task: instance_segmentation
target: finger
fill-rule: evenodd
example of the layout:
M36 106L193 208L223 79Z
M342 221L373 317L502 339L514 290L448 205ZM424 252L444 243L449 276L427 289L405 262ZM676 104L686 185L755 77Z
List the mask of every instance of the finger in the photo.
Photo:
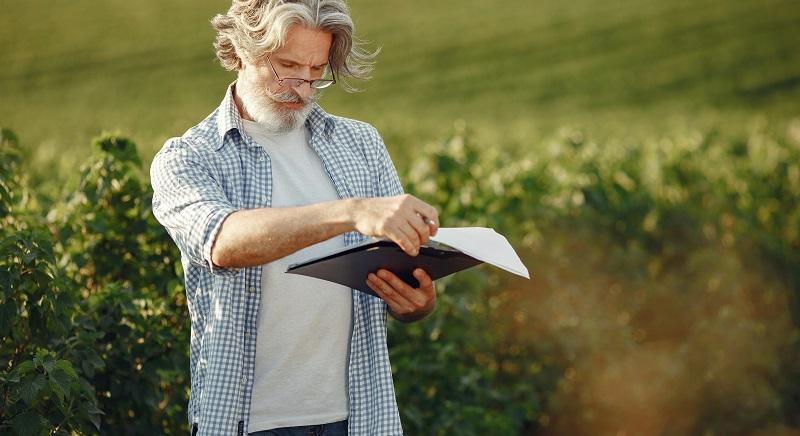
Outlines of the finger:
M435 208L426 204L427 203L422 203L417 210L417 212L423 219L424 224L428 227L428 232L430 235L434 235L437 233L439 226L439 220L438 213Z
M420 289L433 289L433 280L427 272L420 268L416 268L413 272L414 277L418 280Z
M374 273L370 273L367 277L377 289L385 296L384 300L388 303L390 300L393 304L392 309L396 312L408 312L413 311L414 307L412 303L402 295L386 281Z
M426 218L419 213L415 213L413 217L410 217L409 222L418 236L420 241L420 244L423 245L427 243L429 238L430 232L430 226L426 222Z
M372 274L369 274L366 283L370 289L372 289L378 297L382 299L393 311L398 310L395 308L399 307L397 302L384 293L380 287L375 281Z
M410 220L401 225L400 227L404 233L409 238L417 249L421 244L421 240L420 235L418 231L414 225L414 220Z
M438 225L438 212L436 208L429 204L415 197L414 209L425 217L431 220L434 224Z
M394 227L386 230L386 236L394 242L398 244L402 250L411 255L415 248L414 244L411 239L410 235L403 231L401 227Z
M425 306L428 301L426 295L408 284L391 272L387 270L382 269L377 272L378 277L391 286L399 297L412 304L412 308Z
M408 242L408 249L404 248L404 249L409 255L414 256L418 254L420 245L419 236L415 229L408 223L404 223L398 227L398 231L402 233L405 238Z
M419 283L419 287L420 293L425 298L427 302L436 301L436 286L433 282L433 280L429 274L424 270L420 268L414 269L414 276Z
M384 292L381 286L377 281L374 274L370 273L366 281L367 285L383 300L389 305L392 310L396 312L400 308L400 304L391 296Z

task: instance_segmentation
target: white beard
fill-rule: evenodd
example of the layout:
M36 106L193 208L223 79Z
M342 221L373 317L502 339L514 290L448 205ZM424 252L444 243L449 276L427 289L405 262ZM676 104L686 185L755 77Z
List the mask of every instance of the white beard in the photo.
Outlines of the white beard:
M257 122L263 126L266 130L278 133L287 132L297 129L303 124L312 110L317 98L316 93L305 99L291 91L279 93L273 93L266 88L257 84L248 73L240 72L236 85L235 91L240 100L245 111ZM301 109L292 109L278 106L278 102L301 102L305 103Z

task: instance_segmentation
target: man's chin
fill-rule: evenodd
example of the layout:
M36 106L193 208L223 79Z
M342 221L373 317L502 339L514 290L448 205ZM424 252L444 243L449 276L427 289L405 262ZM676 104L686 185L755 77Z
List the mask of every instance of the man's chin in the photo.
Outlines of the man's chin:
M285 109L294 110L301 110L306 107L306 104L302 102L281 102L276 104L280 105L280 106Z
M262 111L252 114L254 119L260 124L270 130L278 132L287 132L298 128L304 124L310 112L310 104L306 104L300 103L298 109L291 109L283 105L283 103L276 103L272 110Z

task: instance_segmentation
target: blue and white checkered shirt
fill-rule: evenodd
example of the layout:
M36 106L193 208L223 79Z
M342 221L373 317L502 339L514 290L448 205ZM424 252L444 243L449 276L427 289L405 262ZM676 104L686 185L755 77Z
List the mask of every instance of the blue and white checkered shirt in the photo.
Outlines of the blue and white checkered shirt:
M191 318L191 393L188 412L190 424L196 424L200 435L246 435L255 365L257 320L260 299L261 267L226 269L211 264L211 247L224 219L232 212L242 209L270 207L272 188L270 156L244 132L241 119L233 99L232 84L219 107L204 120L181 136L167 141L152 163L153 209L155 216L168 231L181 251L189 313ZM353 319L348 366L349 435L402 435L386 341L386 305L381 299L353 290ZM315 106L306 123L311 133L310 145L320 157L340 198L391 196L402 194L401 184L383 141L373 127L363 122L332 116ZM366 239L359 232L347 232L344 243L351 245Z

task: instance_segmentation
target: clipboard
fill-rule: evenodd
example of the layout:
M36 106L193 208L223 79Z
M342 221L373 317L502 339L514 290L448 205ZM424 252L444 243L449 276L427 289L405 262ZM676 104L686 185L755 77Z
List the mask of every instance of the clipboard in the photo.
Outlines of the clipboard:
M287 273L303 275L337 283L377 297L376 293L366 284L367 274L376 272L380 269L386 269L394 273L402 280L414 287L418 287L419 283L411 273L418 267L424 270L435 280L480 264L484 262L460 251L434 241L420 247L418 255L413 257L404 252L396 243L388 240L376 240L372 239L348 248L341 251L288 266Z

